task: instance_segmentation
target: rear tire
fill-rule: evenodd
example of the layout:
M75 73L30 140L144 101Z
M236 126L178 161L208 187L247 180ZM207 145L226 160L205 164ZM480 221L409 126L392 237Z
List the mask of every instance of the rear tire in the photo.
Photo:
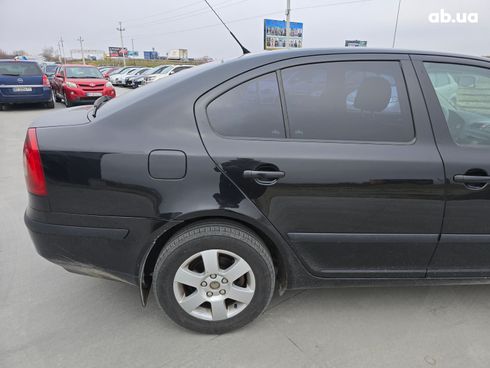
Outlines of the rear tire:
M64 93L63 96L64 102L66 107L68 108L73 106L74 104L70 101L67 99L66 93Z
M52 92L52 97L51 101L47 102L45 106L47 107L45 108L54 109L55 107L55 101L54 92Z
M202 333L213 334L221 334L244 326L259 316L265 309L272 298L275 282L275 272L270 253L260 238L250 230L232 222L201 222L184 229L172 237L162 251L157 261L153 275L153 289L158 304L174 322L188 329Z
M7 105L3 104L0 104L0 111L6 111L7 109Z

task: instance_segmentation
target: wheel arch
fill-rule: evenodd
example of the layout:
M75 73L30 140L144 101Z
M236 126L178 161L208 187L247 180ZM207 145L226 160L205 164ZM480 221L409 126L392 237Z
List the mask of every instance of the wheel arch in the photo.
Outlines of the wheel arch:
M179 222L175 221L173 226L172 226L156 232L161 234L157 235L142 260L139 269L139 285L141 301L144 307L146 305L152 282L152 274L159 255L162 250L175 233L183 229L198 222L211 221L236 223L254 232L264 243L271 254L276 272L276 279L281 293L286 289L288 278L287 263L289 249L285 249L283 241L279 234L274 234L272 230L259 224L258 221L236 214L232 216L223 214L205 213L190 216Z

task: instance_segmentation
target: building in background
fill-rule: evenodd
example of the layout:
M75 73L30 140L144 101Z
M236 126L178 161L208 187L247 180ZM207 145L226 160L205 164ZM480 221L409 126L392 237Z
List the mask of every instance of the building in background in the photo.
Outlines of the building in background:
M102 50L88 49L84 49L83 52L84 57L88 60L100 60L104 59L106 53ZM70 52L70 59L73 60L81 60L82 58L82 50L80 49L71 49Z
M355 40L345 40L345 47L367 47L367 41Z
M144 51L143 53L145 61L146 60L156 60L160 57L159 56L158 52L153 50L154 51Z
M172 49L174 50L170 50L167 54L167 59L170 60L187 60L188 58L188 50L186 49Z
M286 25L286 21L268 19L264 19L264 49L267 50L283 49L288 48L301 48L303 44L303 23L297 22L290 22L290 28L289 45L287 45Z

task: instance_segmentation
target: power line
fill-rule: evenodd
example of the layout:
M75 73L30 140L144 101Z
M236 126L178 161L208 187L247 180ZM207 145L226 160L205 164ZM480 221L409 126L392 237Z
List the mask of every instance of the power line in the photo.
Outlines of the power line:
M178 33L199 30L216 27L222 24L220 23L215 23L202 26L183 29L178 30L169 32L155 33L143 33L135 35L137 37L143 37L150 34L156 36L161 36L170 35ZM348 5L358 3L370 2L374 0L354 0L350 1L337 2L313 6L291 8L291 10L302 10L314 8L327 7L342 5ZM238 22L270 16L278 14L284 14L284 10L279 10L270 12L232 20L227 21L227 24Z
M160 12L154 13L154 14L142 17L126 19L125 22L128 23L132 23L132 22L150 18L155 17L157 17L162 14L166 14L171 13L175 11L191 7L197 4L202 4L202 0L200 0L190 4L179 7L178 8L170 9Z
M165 23L169 23L177 21L184 19L190 18L204 14L208 12L208 8L204 7L206 8L195 9L184 13L157 19L152 21L138 24L132 26L132 28L145 27L149 25ZM250 0L240 0L234 2L227 1L215 7L216 9L220 9L239 4Z

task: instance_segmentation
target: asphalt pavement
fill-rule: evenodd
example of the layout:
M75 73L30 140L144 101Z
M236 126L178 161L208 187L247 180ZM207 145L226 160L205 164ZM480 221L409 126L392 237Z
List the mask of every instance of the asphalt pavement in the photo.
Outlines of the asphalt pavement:
M152 296L146 309L141 306L137 288L126 284L72 274L40 257L36 252L23 223L27 197L24 182L22 162L22 147L27 126L35 118L50 111L39 107L16 107L0 114L0 367L10 368L19 367L47 368L62 367L115 367L119 368L198 367L402 367L487 368L490 364L490 286L354 288L294 291L275 297L272 304L258 320L242 329L225 335L202 335L187 331L173 324L159 309ZM118 89L118 94L132 92ZM56 108L66 108L58 102Z

